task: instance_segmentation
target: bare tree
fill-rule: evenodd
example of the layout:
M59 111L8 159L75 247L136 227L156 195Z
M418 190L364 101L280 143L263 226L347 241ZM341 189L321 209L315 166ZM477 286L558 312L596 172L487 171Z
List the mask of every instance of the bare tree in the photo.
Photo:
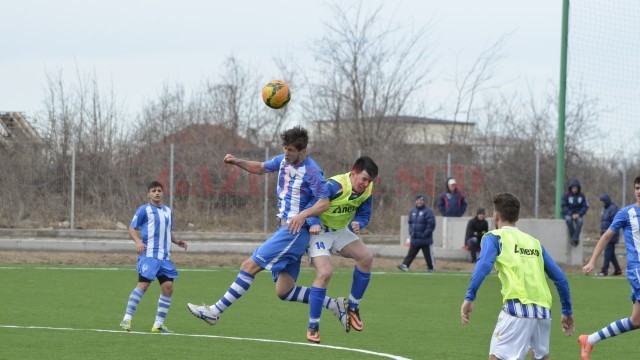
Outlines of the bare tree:
M315 44L313 50L316 60L315 73L311 77L309 100L304 109L310 113L310 118L326 123L329 129L328 134L353 154L358 150L367 151L375 147L388 146L399 142L406 135L404 127L397 126L400 117L405 111L409 112L409 101L412 95L425 85L429 71L429 47L424 44L426 29L422 28L410 36L402 38L398 31L402 28L391 22L383 24L381 19L382 5L368 12L362 1L346 8L338 4L331 5L334 10L334 17L325 23L324 35Z

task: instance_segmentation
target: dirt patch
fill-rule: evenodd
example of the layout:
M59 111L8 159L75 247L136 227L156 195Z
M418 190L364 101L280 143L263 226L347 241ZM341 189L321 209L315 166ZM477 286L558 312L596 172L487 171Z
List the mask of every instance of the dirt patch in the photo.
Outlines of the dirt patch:
M58 252L36 251L0 251L0 264L41 264L64 265L133 265L136 261L136 253L111 253L89 252ZM193 253L176 251L172 255L172 259L178 267L238 267L249 256L245 254L225 253ZM473 264L461 261L437 260L436 265L436 270L457 270L472 271ZM396 266L402 259L395 258L375 257L374 262L374 270L397 270ZM352 268L354 264L353 260L336 256L332 256L334 268ZM411 271L426 271L426 261L422 258L416 258L411 267ZM305 258L302 263L304 268L309 266Z

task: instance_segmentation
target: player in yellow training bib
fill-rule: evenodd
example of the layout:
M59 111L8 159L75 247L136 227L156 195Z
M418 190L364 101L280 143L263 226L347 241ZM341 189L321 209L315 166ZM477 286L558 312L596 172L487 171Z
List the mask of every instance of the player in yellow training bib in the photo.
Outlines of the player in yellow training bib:
M519 230L515 225L519 217L520 201L515 195L508 193L498 193L493 198L494 210L493 219L497 229L487 233L481 240L481 253L471 279L461 310L461 318L463 325L469 322L476 294L484 279L495 265L502 287L503 305L490 344L489 359L525 359L530 348L535 359L549 359L549 344L551 324L551 311L552 297L545 278L545 272L553 282L559 294L562 308L562 329L568 336L572 335L574 326L569 285L563 272L536 238Z

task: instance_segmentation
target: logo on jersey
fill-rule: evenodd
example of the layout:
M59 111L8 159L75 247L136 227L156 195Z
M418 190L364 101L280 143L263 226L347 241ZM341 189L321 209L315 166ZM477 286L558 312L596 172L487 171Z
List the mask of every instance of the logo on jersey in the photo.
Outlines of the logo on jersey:
M516 245L515 243L515 253L518 253L522 255L533 256L540 256L540 251L534 248L530 248L532 249L518 247L517 243Z
M357 206L345 205L344 206L340 206L336 207L332 213L349 213L354 212L357 210Z

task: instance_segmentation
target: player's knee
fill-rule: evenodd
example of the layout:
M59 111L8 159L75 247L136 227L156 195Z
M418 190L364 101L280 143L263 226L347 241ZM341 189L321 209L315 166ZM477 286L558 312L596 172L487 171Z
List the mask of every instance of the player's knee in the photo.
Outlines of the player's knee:
M326 288L331 279L332 275L333 274L332 269L324 269L316 272L316 278L319 283L324 287Z
M370 249L366 249L361 255L357 261L358 267L362 269L362 270L369 271L372 265L373 261L373 254L371 250Z

